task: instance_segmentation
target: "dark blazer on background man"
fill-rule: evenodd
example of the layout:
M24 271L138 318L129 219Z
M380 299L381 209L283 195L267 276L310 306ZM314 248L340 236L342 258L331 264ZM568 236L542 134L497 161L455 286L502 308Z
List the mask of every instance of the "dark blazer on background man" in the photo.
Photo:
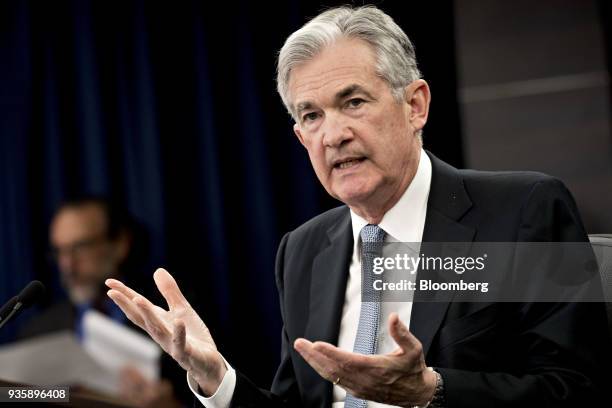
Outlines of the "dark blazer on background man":
M604 369L609 371L607 351L610 347L603 304L595 303L490 303L414 302L409 329L422 342L427 365L436 367L443 377L448 407L561 407L565 398L578 406L585 406L589 398L598 398L594 384L604 382ZM232 407L330 407L332 402L332 384L319 376L292 347L296 338L337 343L353 244L353 237L349 209L344 206L323 213L283 237L277 256L276 275L283 321L281 361L270 392L259 389L237 370L237 380ZM432 178L422 242L478 242L553 241L585 242L587 238L572 196L561 182L543 174L527 172L485 172L455 169L428 153L432 161Z

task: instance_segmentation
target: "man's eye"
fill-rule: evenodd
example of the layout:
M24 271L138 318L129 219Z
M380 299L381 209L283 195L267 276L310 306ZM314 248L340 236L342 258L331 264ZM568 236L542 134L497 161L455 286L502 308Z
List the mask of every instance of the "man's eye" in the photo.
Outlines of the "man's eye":
M348 107L353 108L357 108L361 106L361 105L366 101L360 98L352 98L354 99L350 99L347 103Z
M302 118L303 122L305 122L312 121L316 119L318 115L316 112L312 112L305 114Z

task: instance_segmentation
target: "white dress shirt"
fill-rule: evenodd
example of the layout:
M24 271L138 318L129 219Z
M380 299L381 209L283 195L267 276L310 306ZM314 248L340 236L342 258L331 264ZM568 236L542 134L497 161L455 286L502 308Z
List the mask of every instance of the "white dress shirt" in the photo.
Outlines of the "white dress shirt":
M419 163L416 174L409 186L400 199L383 217L379 225L386 233L385 242L421 242L424 228L432 174L431 161L425 152L421 148ZM357 330L361 305L361 283L360 230L369 223L351 210L352 229L354 241L353 252L349 269L349 276L347 284L338 340L338 347L352 352ZM402 322L409 326L412 306L412 302L382 302L381 307L381 316L378 332L378 354L390 353L398 347L388 332L388 317L390 313L397 312ZM198 385L189 375L187 376L189 387L203 405L207 408L227 408L230 404L236 384L236 371L225 361L228 370L215 394L208 399L197 393ZM333 399L332 408L343 408L346 394L345 390L338 386L333 386ZM372 402L368 402L368 408L390 407L389 405Z
M385 242L421 242L426 218L427 204L431 181L431 161L425 152L421 150L419 164L415 176L409 186L400 199L383 217L379 225L386 233ZM351 215L354 243L340 327L338 343L339 348L352 351L357 331L361 306L361 283L360 230L369 223L351 210ZM409 327L412 302L383 302L381 304L381 317L378 330L378 354L385 354L393 351L398 347L389 333L388 316L393 312L397 312L401 321ZM339 386L333 386L333 408L343 408L346 394L345 390ZM389 407L389 405L372 402L368 402L368 408L376 408Z

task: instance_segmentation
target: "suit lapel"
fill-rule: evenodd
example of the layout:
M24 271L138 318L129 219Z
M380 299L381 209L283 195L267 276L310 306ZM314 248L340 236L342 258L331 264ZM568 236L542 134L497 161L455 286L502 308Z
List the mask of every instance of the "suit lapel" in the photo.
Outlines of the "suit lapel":
M349 209L339 221L327 231L328 244L313 260L311 285L310 290L310 301L309 318L304 337L311 341L324 341L333 344L337 344L349 270L350 259L352 252L353 239ZM311 388L314 392L313 395L319 395L323 397L322 406L331 406L332 398L332 385L317 375L312 378Z
M472 206L461 176L457 170L441 161L428 152L432 162L432 177L425 227L423 235L423 252L425 256L438 256L427 243L438 242L472 242L476 230L462 225L459 221ZM424 355L427 355L433 340L442 322L453 296L444 293L437 295L434 301L426 300L417 292L413 306L410 322L410 331L422 342ZM445 245L445 254L447 248L451 251L456 250L451 256L461 256L467 249L469 245L459 245L457 249Z
M312 341L324 341L337 345L353 243L349 209L327 232L327 243L313 261L310 294L309 320L303 337ZM476 230L460 224L459 220L470 208L472 204L463 184L463 179L457 171L428 152L432 162L432 180L428 202L428 207L423 238L423 242L472 242ZM419 302L418 296L413 306L410 325L410 329L422 343L425 357L448 308L451 298L442 299L435 302ZM322 406L330 406L332 399L332 385L317 375L306 380L312 382L309 387L315 395L322 395Z

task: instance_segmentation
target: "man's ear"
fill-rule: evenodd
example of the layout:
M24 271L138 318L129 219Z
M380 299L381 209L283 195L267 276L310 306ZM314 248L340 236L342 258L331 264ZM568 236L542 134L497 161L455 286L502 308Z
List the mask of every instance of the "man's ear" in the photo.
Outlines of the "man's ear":
M421 130L425 125L427 121L431 97L429 86L425 80L419 79L409 84L405 89L405 93L406 103L410 105L410 109L409 120L416 130Z
M119 264L125 261L128 256L129 252L131 248L132 240L133 239L132 234L124 230L120 232L118 236L114 241L114 249L116 258Z
M303 146L306 147L304 139L301 133L301 130L298 124L296 123L294 123L293 130L298 139Z

